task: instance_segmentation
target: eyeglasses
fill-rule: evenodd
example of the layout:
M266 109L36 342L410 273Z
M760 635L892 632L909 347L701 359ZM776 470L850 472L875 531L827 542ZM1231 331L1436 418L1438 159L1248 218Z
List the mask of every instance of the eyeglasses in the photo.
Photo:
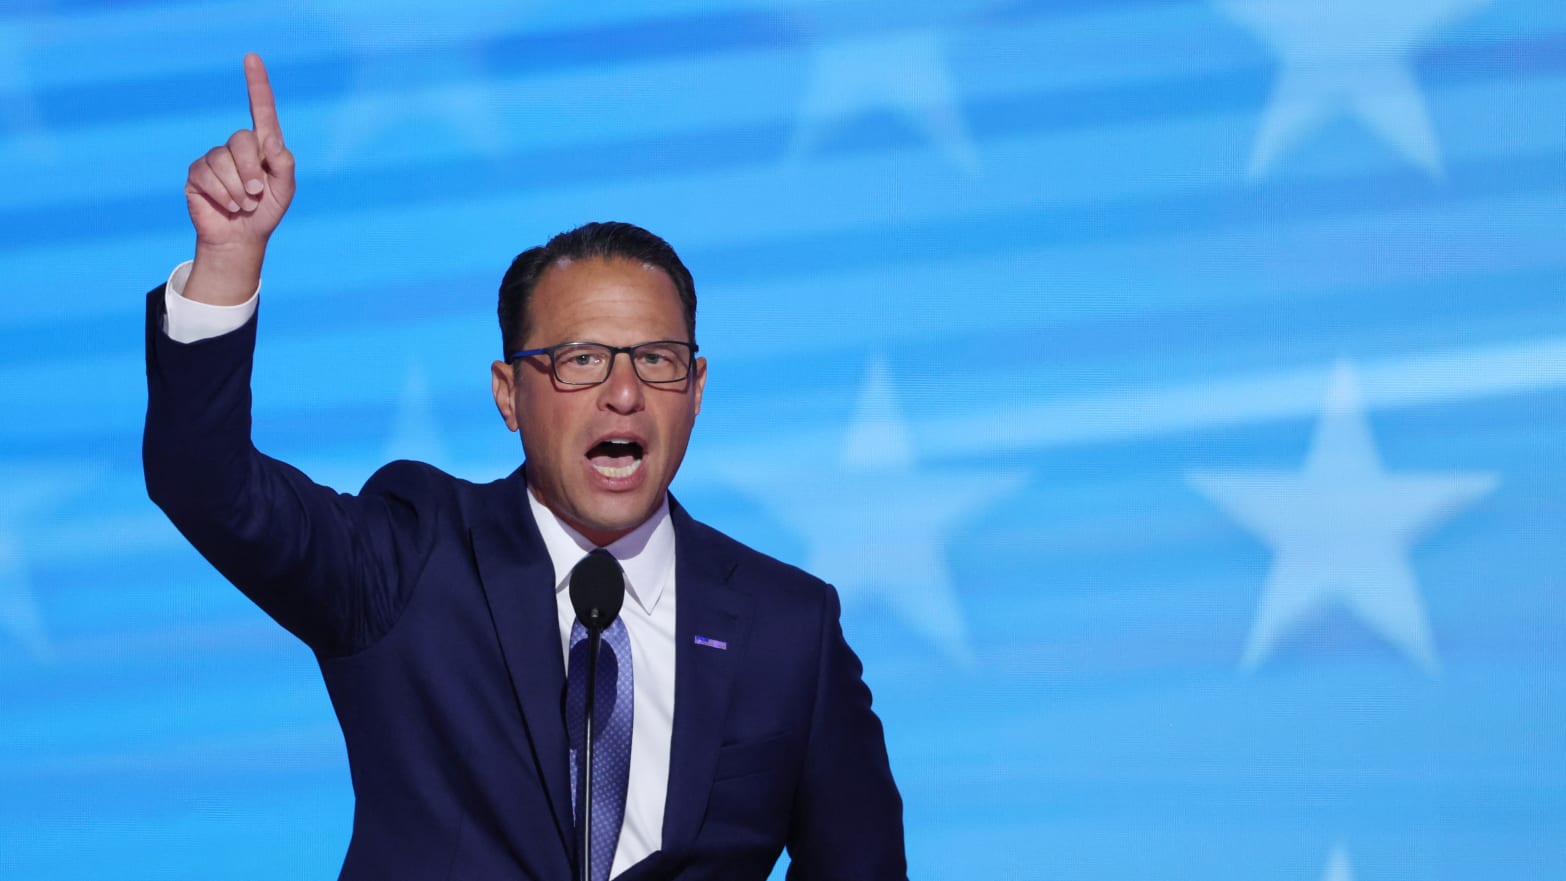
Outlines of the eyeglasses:
M648 342L626 347L614 347L594 342L568 342L548 347L513 352L508 360L546 354L550 359L553 376L561 385L590 386L604 383L610 376L616 355L623 352L627 354L635 374L643 383L662 384L680 382L687 378L694 355L698 348L694 343L667 340Z

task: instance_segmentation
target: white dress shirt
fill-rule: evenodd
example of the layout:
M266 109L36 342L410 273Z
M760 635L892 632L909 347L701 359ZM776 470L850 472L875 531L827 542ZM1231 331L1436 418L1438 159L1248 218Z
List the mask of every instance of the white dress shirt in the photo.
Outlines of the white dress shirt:
M675 686L675 540L666 497L656 513L640 526L605 549L620 562L625 574L627 597L620 614L628 632L633 664L633 712L630 769L625 813L611 871L611 878L661 847L661 833L669 773ZM596 547L545 507L530 490L528 500L554 567L557 611L563 654L568 657L570 631L576 618L567 590L571 569Z
M624 569L628 600L621 609L631 647L633 670L633 722L630 770L625 814L611 870L611 878L661 848L661 832L668 784L675 687L675 540L666 496L658 510L642 525L606 548ZM215 306L186 299L181 295L192 265L188 260L171 273L165 293L165 333L176 342L189 343L225 334L242 326L257 310L259 290L248 300L235 306ZM570 572L595 546L541 503L530 490L526 496L553 566L562 656L568 660L570 632L576 617L567 591Z
M222 335L240 327L256 312L260 287L243 303L231 306L218 306L187 299L182 295L194 262L185 260L172 271L165 289L165 333L175 342L190 343Z

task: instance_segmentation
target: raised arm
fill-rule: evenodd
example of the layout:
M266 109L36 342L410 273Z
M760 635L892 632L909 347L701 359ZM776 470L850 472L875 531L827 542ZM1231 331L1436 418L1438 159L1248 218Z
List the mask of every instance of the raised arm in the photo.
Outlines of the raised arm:
M252 52L244 60L252 128L235 131L224 144L214 147L190 165L184 191L196 237L195 262L183 292L185 298L215 305L233 305L247 300L258 287L267 242L291 203L295 190L294 157L285 145L266 68L261 58Z
M345 654L368 645L389 629L406 599L407 574L417 572L431 540L432 519L419 516L433 491L428 469L408 465L382 470L359 495L340 495L292 467L258 452L251 441L251 368L258 321L252 317L233 330L193 340L176 339L165 331L170 298L162 285L147 295L147 359L148 411L142 452L148 493L186 538L224 575L280 623L322 654ZM293 157L285 148L266 71L259 57L249 54L244 61L253 127L238 132L191 164L184 189L196 235L196 260L182 292L184 298L221 306L244 302L255 292L267 242L294 196Z

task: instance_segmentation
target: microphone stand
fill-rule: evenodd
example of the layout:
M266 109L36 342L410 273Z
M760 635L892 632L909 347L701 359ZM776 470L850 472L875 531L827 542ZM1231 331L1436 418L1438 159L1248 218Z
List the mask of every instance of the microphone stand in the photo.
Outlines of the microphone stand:
M587 669L583 751L578 768L578 792L581 809L582 821L579 825L580 871L580 881L592 881L591 863L592 823L593 818L592 801L592 770L594 758L593 746L597 663L603 628L594 616L594 620L583 623L588 632Z
M570 581L570 594L572 605L587 635L584 736L582 752L579 757L577 787L579 814L578 860L579 881L593 881L592 858L594 731L598 659L603 632L617 617L623 602L625 589L623 571L617 561L600 547L589 554L573 568Z

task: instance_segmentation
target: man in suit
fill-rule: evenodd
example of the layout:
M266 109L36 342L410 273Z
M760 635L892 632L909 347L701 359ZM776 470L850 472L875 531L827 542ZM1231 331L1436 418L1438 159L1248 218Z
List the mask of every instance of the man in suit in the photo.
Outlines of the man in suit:
M257 604L314 650L344 733L356 796L353 835L340 877L347 879L570 879L584 850L594 852L594 878L763 879L786 847L794 879L901 879L906 877L900 802L859 662L842 638L835 592L816 578L751 550L691 518L668 494L700 406L708 365L695 354L695 292L688 272L664 241L630 224L589 224L520 255L502 282L500 313L505 357L490 366L493 397L509 429L521 432L526 464L506 479L477 486L416 462L397 462L378 470L358 495L337 494L254 449L249 435L250 377L261 266L267 241L293 198L295 160L285 145L261 59L246 56L253 125L192 163L185 187L197 253L148 298L147 359L149 401L144 458L149 493L198 550ZM604 849L578 846L571 742L579 722L566 707L580 678L567 583L588 552L611 554L627 581L622 633L606 698L630 717L623 743L601 747L629 765L612 800Z

